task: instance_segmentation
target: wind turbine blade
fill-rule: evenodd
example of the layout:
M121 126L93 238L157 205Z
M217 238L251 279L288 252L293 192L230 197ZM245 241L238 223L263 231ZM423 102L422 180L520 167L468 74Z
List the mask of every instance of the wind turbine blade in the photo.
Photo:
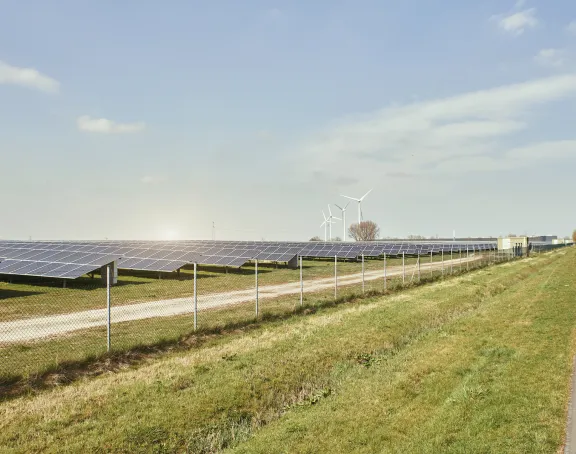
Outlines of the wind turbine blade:
M353 200L358 202L361 200L359 199L343 195L340 196L350 199L351 200Z
M343 210L342 207L341 207L337 204L334 205L341 210Z
M343 210L344 212L346 210L348 206L351 202L348 202L345 206Z
M326 221L325 221L319 226L322 227L326 224Z
M340 221L343 219L333 216L332 218L336 220L340 220Z
M331 217L332 215L332 214L331 210L330 205L328 205L328 210Z
M363 194L365 195L361 197L360 201L361 201L371 192L372 192L373 189L371 189L365 194Z
M323 215L325 222L327 219L327 218L323 210L322 211L322 215Z

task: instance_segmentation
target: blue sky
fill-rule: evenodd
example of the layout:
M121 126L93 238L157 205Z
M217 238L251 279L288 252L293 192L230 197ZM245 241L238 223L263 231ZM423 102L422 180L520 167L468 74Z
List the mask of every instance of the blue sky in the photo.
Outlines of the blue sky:
M111 238L210 238L213 220L220 239L304 239L324 233L319 227L328 204L345 203L340 194L358 196L373 188L364 205L364 217L379 222L384 236L423 235L496 235L511 232L568 235L576 225L570 202L575 192L576 136L576 3L567 1L465 1L341 2L313 1L114 2L32 1L0 2L0 182L3 204L0 216L0 238ZM338 222L333 235L343 230Z

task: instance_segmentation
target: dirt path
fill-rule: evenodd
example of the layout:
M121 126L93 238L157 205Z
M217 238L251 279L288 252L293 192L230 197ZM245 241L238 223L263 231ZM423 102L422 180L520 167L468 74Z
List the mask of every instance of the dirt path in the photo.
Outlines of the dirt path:
M58 315L37 317L0 323L0 343L5 344L32 341L94 327L107 326L107 309L95 309ZM193 313L193 297L183 297L111 307L111 322L116 323ZM198 311L255 301L255 288L207 295L198 295ZM300 281L259 287L259 299L268 299L300 293ZM304 281L304 293L306 294L334 288L334 277ZM338 276L338 286L342 287L362 283L362 273ZM365 281L383 280L383 270L365 272ZM402 266L387 269L387 277L397 277L402 275ZM455 269L460 263L459 259L443 261L445 270L449 272L451 262ZM409 281L415 268L413 264L406 267L406 279ZM423 275L430 271L430 263L423 263L420 270ZM461 263L476 261L482 258L471 256L469 259L463 258ZM438 270L442 268L442 262L434 262L432 269Z

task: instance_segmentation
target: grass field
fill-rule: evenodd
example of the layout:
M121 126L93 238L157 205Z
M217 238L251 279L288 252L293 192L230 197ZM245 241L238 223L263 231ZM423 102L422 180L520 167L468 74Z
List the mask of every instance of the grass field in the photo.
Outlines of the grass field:
M238 452L503 452L557 452L562 443L572 358L576 350L576 274L576 251L570 249L505 264L385 296L357 299L342 305L323 305L288 318L274 319L229 332L224 336L207 336L200 344L169 353L155 354L139 362L96 377L87 376L71 383L0 403L0 452L216 452L227 449Z

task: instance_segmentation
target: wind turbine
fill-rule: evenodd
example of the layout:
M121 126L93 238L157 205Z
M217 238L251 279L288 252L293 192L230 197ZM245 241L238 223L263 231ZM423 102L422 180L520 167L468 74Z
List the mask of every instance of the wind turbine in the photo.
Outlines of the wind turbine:
M340 220L341 220L340 218L333 216L332 212L331 211L330 205L328 205L329 216L328 218L330 237L331 242L332 240L332 229L333 219Z
M362 215L361 204L362 202L365 198L372 190L371 188L369 191L360 198L355 198L344 195L341 196L357 202L358 202L358 222L359 224L362 220Z
M345 206L344 208L343 208L336 204L334 205L337 207L342 211L343 221L343 234L342 241L346 241L346 210L348 206L351 202L348 202Z

